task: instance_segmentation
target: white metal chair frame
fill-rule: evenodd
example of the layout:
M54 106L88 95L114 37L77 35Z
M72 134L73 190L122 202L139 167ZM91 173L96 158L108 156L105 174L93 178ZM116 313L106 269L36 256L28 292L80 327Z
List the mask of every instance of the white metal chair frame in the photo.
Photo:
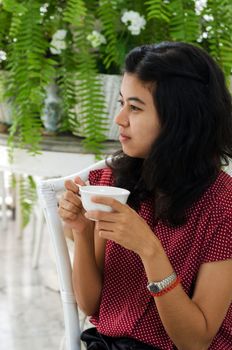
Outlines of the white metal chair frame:
M44 212L55 255L55 259L58 275L58 279L63 309L65 330L66 348L68 350L81 350L80 335L81 330L79 322L78 310L73 290L72 281L72 267L66 241L63 232L63 228L57 209L57 193L61 191L65 190L64 183L66 179L73 179L77 176L80 176L83 181L87 181L90 170L100 169L106 167L105 159L92 165L77 173L60 178L44 180L40 181L37 185L39 199Z

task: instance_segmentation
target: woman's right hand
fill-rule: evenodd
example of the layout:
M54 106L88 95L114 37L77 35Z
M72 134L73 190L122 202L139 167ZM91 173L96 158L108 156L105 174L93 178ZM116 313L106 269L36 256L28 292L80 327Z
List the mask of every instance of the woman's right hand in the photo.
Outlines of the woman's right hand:
M79 233L90 229L94 229L93 223L84 216L85 212L79 194L79 189L78 185L85 186L85 184L80 177L75 177L74 181L70 180L65 180L65 186L66 192L64 193L59 201L59 205L58 212L61 218L67 226L73 230L77 231Z

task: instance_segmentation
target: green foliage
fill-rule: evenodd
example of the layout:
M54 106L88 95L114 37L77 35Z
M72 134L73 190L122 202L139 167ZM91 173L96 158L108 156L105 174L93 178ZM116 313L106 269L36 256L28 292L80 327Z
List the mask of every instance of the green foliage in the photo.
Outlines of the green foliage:
M22 228L25 228L29 222L32 212L34 205L37 201L37 197L36 184L32 176L22 175L21 175L18 180L15 175L16 174L10 174L10 188L14 189L15 190L17 185L17 181L19 181L19 196L21 213L22 223L21 221Z
M86 17L87 13L87 7L86 9L85 1L81 0L67 0L67 4L66 8L64 12L64 21L68 22L68 23L76 25L80 25L84 23L84 18Z
M152 19L153 18L169 23L170 19L170 12L169 8L168 3L163 1L164 0L149 0L144 3L147 5L147 16L148 20Z
M35 203L37 199L36 186L32 176L21 176L20 179L19 188L20 202L22 221L22 228L26 227L29 222L32 211Z
M215 58L222 68L227 78L231 77L232 65L232 4L231 0L208 0L206 6L200 14L195 11L195 0L149 0L145 2L147 9L147 18L155 20L155 26L154 30L155 36L154 42L166 40L182 41L189 42L202 47L205 49Z
M183 41L192 43L196 42L197 38L198 38L200 33L199 18L196 14L195 9L195 0L182 1L184 0L174 0L170 2L170 12L172 20L170 22L170 35L172 40L179 41Z
M11 39L8 54L8 69L10 73L6 96L12 99L13 123L10 132L10 137L9 139L11 146L14 145L14 137L17 134L20 145L29 147L29 151L33 153L37 153L39 148L38 145L41 138L41 124L40 115L43 107L43 103L45 95L45 89L51 80L55 73L54 66L55 61L46 58L46 52L48 45L47 41L44 36L43 28L41 25L41 21L39 9L41 5L39 1L30 2L27 8L22 5L14 6L13 1L4 0L4 5L7 10L12 11L12 20L9 34Z
M90 53L91 48L89 43L86 39L87 35L93 30L94 21L94 17L88 15L83 1L77 0L68 0L64 15L64 19L68 22L75 28L72 40L73 49L79 52L72 64L75 70L71 76L70 69L68 74L63 75L63 81L61 78L61 86L65 83L68 89L64 99L69 110L68 117L67 119L70 126L71 130L75 132L80 122L83 123L83 135L85 138L83 142L84 147L89 151L99 155L102 149L102 144L106 139L104 133L107 129L106 124L104 96L101 92L101 83L99 80L96 65L95 55ZM75 115L74 108L77 102L79 106L79 111L78 116Z
M120 46L120 38L117 37L118 21L119 16L117 8L115 6L115 1L102 1L101 5L99 8L97 13L102 24L103 28L103 32L107 40L107 44L104 48L104 53L102 53L103 63L107 69L113 64L120 68L122 65L124 57L126 53L124 51L122 46Z
M57 83L59 86L59 94L62 100L62 117L60 122L60 126L59 130L64 132L66 131L75 130L77 124L76 119L75 106L77 102L76 93L76 63L74 58L70 51L71 50L67 50L62 57L62 65L58 68L57 75Z
M77 41L81 50L80 54L78 56L77 69L77 77L78 83L76 89L77 89L78 103L80 107L78 119L83 122L84 128L84 135L86 138L83 143L87 150L99 154L102 149L102 142L106 139L103 133L107 130L106 126L105 107L104 97L101 91L101 83L97 74L96 65L93 56L89 55L89 52L86 46L86 37L83 30L77 37Z
M7 42L6 38L8 37L9 33L9 28L8 24L11 20L11 14L5 11L1 11L0 9L0 48L5 46L6 41Z
M204 9L203 15L208 17L208 20L204 19L202 21L202 27L204 32L208 34L204 41L206 47L210 53L219 63L223 69L227 77L231 76L232 60L232 4L231 0L208 0L208 6Z

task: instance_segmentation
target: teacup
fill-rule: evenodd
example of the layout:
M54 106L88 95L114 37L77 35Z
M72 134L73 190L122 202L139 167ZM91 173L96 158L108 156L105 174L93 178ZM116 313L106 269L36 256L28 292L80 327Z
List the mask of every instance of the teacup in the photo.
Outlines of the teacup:
M114 198L123 204L125 204L127 201L130 191L127 190L122 188L109 186L96 186L91 185L87 186L79 186L81 196L82 204L85 210L88 211L98 210L107 212L111 212L113 210L110 206L92 202L91 197L96 196L101 196Z

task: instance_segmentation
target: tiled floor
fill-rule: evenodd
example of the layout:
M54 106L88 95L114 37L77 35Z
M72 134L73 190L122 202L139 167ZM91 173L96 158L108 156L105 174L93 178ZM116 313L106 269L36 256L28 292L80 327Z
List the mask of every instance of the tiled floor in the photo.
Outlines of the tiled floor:
M30 225L25 231L22 239L17 239L15 236L14 222L8 221L7 229L3 229L0 222L0 350L58 350L60 342L63 336L64 332L62 308L59 295L56 289L57 285L56 273L49 241L46 237L46 231L44 236L42 252L38 269L32 269L32 245L33 241Z

